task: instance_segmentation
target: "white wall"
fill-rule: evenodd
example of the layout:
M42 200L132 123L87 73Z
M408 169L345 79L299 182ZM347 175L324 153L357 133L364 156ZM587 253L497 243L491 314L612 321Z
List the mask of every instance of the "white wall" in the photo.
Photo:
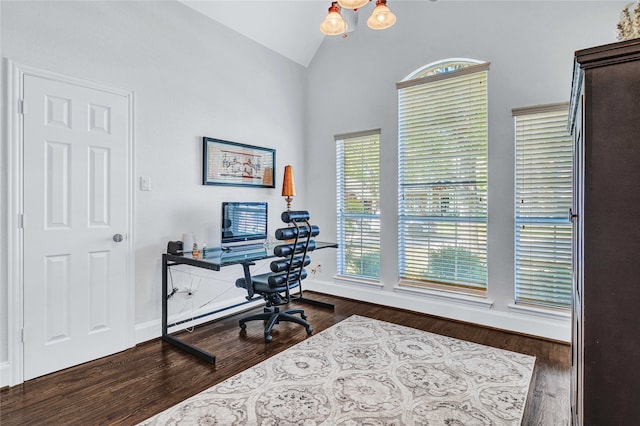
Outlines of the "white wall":
M308 69L309 89L307 123L307 170L309 205L325 236L335 234L335 134L381 128L381 183L382 215L381 289L333 282L335 263L328 258L314 289L462 320L568 341L570 328L568 318L555 321L540 317L512 313L509 309L514 300L514 237L513 222L514 161L512 107L569 101L574 50L615 41L615 30L619 15L626 2L559 1L511 2L393 2L388 4L398 18L395 27L378 32L368 29L362 15L359 29L344 39L340 37L326 38ZM414 293L408 294L397 291L397 97L395 84L423 65L451 57L471 58L491 62L489 74L489 152L488 301L493 302L491 307L473 305L460 301L449 303L437 297Z
M345 38L326 38L308 71L176 2L82 2L0 2L1 33L0 55L24 64L135 91L135 175L152 177L152 192L140 192L135 184L136 321L139 340L159 335L160 299L160 257L169 239L178 239L185 230L214 243L222 200L268 200L271 204L270 228L278 225L277 213L284 204L277 190L201 186L201 135L277 148L277 186L284 164L293 164L299 194L294 201L295 208L309 208L322 230L322 239L331 240L335 235L335 157L334 134L382 127L382 167L383 227L382 289L333 282L336 254L330 250L314 253L313 260L323 268L311 281L320 290L469 321L558 338L568 338L568 323L509 313L508 306L513 300L513 174L512 107L569 100L573 50L614 41L614 27L625 1L600 2L390 2L399 20L394 28L376 33L365 26ZM394 83L424 64L448 57L468 57L492 62L489 78L490 115L489 172L489 296L493 308L443 301L431 296L402 294L394 290L397 281L396 169L397 102ZM192 276L179 272L173 275L179 287L200 286L195 298L177 297L172 313L241 296L230 282L240 275L240 267L216 275ZM7 360L7 308L6 245L0 257L0 371ZM6 147L9 143L3 123L0 156L0 241L6 239ZM3 90L2 105L6 110L6 66L3 62L1 80Z
M208 136L277 149L276 186L281 184L283 166L292 163L300 193L294 203L298 208L305 205L303 164L304 114L306 95L304 68L176 2L93 2L2 2L1 6L1 55L17 62L135 92L135 270L137 339L141 340L160 335L161 272L160 261L168 240L178 240L185 231L193 231L199 240L207 240L210 245L218 243L221 202L236 200L267 200L270 204L270 230L280 225L279 212L286 207L278 189L201 186L202 155L201 136ZM243 274L239 265L216 275L201 270L196 277L177 271L173 274L176 285L184 289L192 284L200 289L192 298L176 295L172 303L172 314L213 301L213 305L231 298L240 298L247 293L233 286L235 279ZM8 194L4 172L7 168L6 147L9 141L3 136L2 153L2 256L0 290L0 363L7 362L7 291L4 212ZM152 192L138 191L138 178L143 175L152 177ZM2 83L6 81L6 67L3 63Z

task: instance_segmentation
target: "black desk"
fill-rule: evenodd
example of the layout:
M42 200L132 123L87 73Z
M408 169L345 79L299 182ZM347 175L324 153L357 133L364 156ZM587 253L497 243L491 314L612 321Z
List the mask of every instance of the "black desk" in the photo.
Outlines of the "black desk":
M167 279L169 267L177 265L185 265L217 271L226 266L239 264L243 266L245 277L250 275L250 267L254 261L276 257L273 253L273 248L266 248L258 249L225 251L219 248L209 249L205 256L195 259L188 253L184 255L162 254L162 339L211 363L215 363L215 355L183 341L177 337L169 334L168 329L172 327L244 305L261 298L259 297L240 303L210 312L188 319L168 324L168 284ZM334 305L305 298L304 299L301 286L298 297L293 298L293 300L317 305L333 309ZM336 243L321 242L317 241L315 250L338 247Z

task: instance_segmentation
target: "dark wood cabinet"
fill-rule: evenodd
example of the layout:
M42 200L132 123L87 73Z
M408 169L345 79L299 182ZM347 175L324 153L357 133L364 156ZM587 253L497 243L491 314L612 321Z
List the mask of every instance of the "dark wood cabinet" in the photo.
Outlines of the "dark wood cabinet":
M572 364L572 421L576 425L640 425L640 38L583 50L576 52L572 94L570 126L574 139L574 200L572 209L574 232L574 274Z

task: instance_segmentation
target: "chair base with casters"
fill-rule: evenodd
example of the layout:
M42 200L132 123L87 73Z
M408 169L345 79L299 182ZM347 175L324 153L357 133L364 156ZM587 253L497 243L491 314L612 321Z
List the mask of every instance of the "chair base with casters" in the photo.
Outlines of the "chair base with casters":
M266 304L264 312L244 317L239 320L241 331L246 331L246 322L259 320L266 321L264 332L264 338L266 343L270 343L273 339L271 335L274 326L282 321L296 323L305 327L308 336L314 332L310 324L306 321L307 317L303 309L292 309L280 310L279 305L283 305L283 298L279 292L271 292L266 298ZM263 274L251 278L253 287L257 293L261 290L269 287L268 278L271 274ZM244 278L241 278L236 281L236 287L246 288L246 282ZM283 293L287 289L281 289ZM299 313L300 317L295 316Z
M291 291L297 289L302 293L302 282L307 276L307 271L303 268L310 264L311 260L308 254L314 250L316 245L312 237L319 235L319 228L309 223L309 213L305 211L286 211L281 216L283 222L290 224L290 227L277 229L275 233L276 239L287 242L274 247L274 254L280 258L270 263L271 273L251 276L250 266L255 265L251 262L243 263L244 277L236 280L236 286L247 290L247 300L253 300L254 295L258 294L264 298L266 305L263 313L252 315L242 318L239 322L242 331L246 331L246 322L257 320L265 321L264 336L267 343L273 340L271 334L273 327L281 321L293 322L304 326L308 335L312 334L313 330L306 320L306 315L302 309L294 309L280 310L280 306L285 305L295 299L291 297Z

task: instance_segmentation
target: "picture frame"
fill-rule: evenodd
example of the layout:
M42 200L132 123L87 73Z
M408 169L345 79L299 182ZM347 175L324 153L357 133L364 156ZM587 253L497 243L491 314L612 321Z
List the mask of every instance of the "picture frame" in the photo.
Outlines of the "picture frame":
M207 137L203 137L203 185L218 185L275 188L275 179L276 149L267 148Z

